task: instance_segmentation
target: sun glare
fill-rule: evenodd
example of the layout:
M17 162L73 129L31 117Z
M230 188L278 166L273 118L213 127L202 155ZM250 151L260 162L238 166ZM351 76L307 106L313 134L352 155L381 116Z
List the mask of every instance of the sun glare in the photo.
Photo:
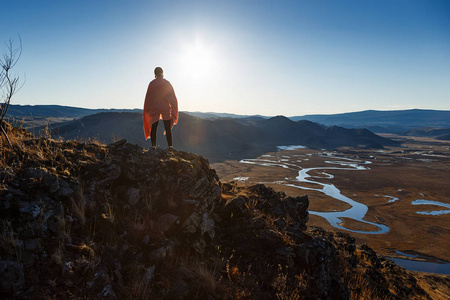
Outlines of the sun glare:
M197 79L201 78L210 77L213 71L215 62L212 49L202 42L197 40L193 43L185 46L182 52L182 56L181 61L185 72L189 74L192 79Z

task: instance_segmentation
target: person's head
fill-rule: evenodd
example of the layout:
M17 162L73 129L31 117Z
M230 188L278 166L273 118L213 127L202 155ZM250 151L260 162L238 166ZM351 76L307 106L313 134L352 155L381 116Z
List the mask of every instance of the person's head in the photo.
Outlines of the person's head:
M163 77L163 69L160 67L156 67L154 71L155 77L155 78L162 77Z

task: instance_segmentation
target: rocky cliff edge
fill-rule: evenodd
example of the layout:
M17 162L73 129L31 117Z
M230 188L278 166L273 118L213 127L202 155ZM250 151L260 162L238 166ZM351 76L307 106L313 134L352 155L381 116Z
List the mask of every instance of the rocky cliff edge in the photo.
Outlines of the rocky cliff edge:
M263 185L241 187L232 182L223 184L203 157L182 151L146 150L122 140L107 146L96 143L79 143L75 141L55 141L48 137L36 138L23 129L7 127L13 147L1 139L0 162L0 294L2 298L31 299L330 299L430 299L414 278L391 261L377 255L368 245L356 246L353 238L347 234L327 232L319 228L307 228L308 214L308 196L288 197Z

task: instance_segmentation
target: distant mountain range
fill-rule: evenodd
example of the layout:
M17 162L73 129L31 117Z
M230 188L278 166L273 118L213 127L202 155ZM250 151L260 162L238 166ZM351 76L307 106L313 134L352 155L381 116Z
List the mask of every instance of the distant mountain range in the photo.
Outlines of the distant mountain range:
M242 115L227 113L204 112L203 112L186 112L187 114L198 117L206 119L230 118L236 119L247 118L262 118L266 119L271 118L271 116L253 115Z
M377 133L392 133L405 134L412 129L423 128L428 130L431 128L450 128L450 111L442 110L432 110L413 109L409 110L384 111L368 110L365 111L326 115L322 114L298 116L289 117L292 121L306 120L318 123L327 126L337 125L346 128L365 128ZM89 115L104 112L141 112L141 109L90 109L74 107L54 105L10 105L8 115L19 119L24 117L28 117L79 118ZM274 116L248 115L242 115L226 113L204 112L186 112L187 114L205 119L212 119L229 118L239 120L237 121L247 120L267 119Z
M327 126L336 125L348 128L366 128L374 132L397 133L405 133L411 129L424 127L445 128L450 128L450 111L436 110L430 110L413 109L409 110L387 111L380 111L370 110L358 112L347 113L328 115L311 115L292 117L291 119L296 121L301 120L307 120L319 123Z
M16 118L27 117L31 117L33 116L38 117L73 118L80 118L85 116L99 113L104 112L122 112L126 111L130 112L134 111L136 112L141 110L137 109L91 109L75 107L55 105L10 105L8 111L8 115Z
M430 134L434 133L429 128L450 128L450 111L436 110L430 110L412 109L410 110L384 111L369 110L365 111L325 115L309 115L289 117L292 121L306 120L322 124L326 126L331 126L336 125L347 128L366 128L377 133L388 133L407 134L414 135L414 129L422 128ZM209 119L224 117L239 119L245 119L258 117L265 118L270 118L263 116L255 116L228 114L189 112L187 113L204 118L211 118Z
M449 132L445 129L450 127L450 111L413 110L403 111L368 111L331 115L315 115L286 118L282 116L271 117L228 114L190 112L181 112L179 123L174 129L174 144L177 149L193 152L204 156L213 161L251 157L270 151L281 145L302 145L314 148L333 149L341 147L379 148L390 145L399 145L394 141L381 137L364 128L369 128L377 132L389 132L446 138ZM143 135L141 110L99 109L89 109L52 105L29 106L11 105L7 115L18 119L32 116L36 118L65 118L66 122L51 123L51 131L53 135L71 139L98 139L103 142L108 143L124 138L130 142L149 149L151 141L144 141ZM158 144L166 147L165 137L162 135L163 125L158 133Z

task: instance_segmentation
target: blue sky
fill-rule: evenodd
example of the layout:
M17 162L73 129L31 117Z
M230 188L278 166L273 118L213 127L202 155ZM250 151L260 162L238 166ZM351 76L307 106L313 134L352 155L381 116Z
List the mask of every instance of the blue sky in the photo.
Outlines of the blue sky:
M450 110L450 1L395 0L225 1L105 1L28 1L17 0L1 2L0 38L3 42L20 35L23 45L23 54L14 71L27 82L12 100L12 104L53 104L92 108L141 108L148 83L153 79L153 69L160 65L165 71L165 76L174 86L181 110L288 116L321 113L339 113L370 109L389 110L416 108Z

